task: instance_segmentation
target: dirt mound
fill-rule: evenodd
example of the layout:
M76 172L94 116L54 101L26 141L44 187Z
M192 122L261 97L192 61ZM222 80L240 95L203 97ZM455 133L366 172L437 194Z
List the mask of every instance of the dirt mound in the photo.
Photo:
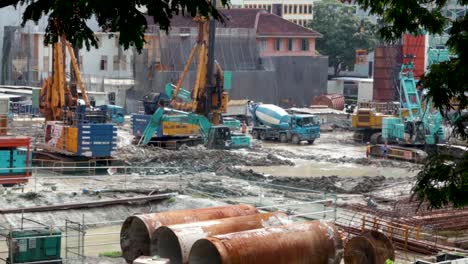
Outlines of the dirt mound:
M260 166L283 165L295 165L291 161L279 158L278 156L271 153L259 153L252 156L250 152L244 151L210 150L200 146L175 151L152 147L143 147L129 146L123 151L119 151L116 156L121 159L126 160L129 165L136 166L159 167L176 167L183 171L202 172L215 172L223 168L234 166Z

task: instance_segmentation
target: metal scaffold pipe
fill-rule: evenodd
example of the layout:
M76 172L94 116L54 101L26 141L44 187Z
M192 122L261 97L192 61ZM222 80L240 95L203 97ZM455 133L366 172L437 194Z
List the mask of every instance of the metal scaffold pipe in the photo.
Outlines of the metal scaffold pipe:
M333 224L321 221L308 222L246 231L222 235L211 236L205 239L200 239L193 246L189 258L189 263L198 264L232 264L236 263L251 264L275 263L276 264L337 264L341 262L343 251L343 244L338 230Z
M130 263L138 257L142 255L150 255L151 239L152 241L155 230L164 225L171 225L224 218L249 215L257 214L258 210L250 205L241 204L234 205L184 210L171 211L148 214L134 215L127 218L121 227L120 239L122 254L126 261Z
M160 227L156 230L153 241L151 241L151 255L156 255L170 259L170 263L175 264L188 263L189 257L189 253L194 243L198 240L210 236L231 233L268 227L275 226L279 226L291 223L286 214L281 212L275 212L273 213L266 213L244 216L220 219L198 222Z

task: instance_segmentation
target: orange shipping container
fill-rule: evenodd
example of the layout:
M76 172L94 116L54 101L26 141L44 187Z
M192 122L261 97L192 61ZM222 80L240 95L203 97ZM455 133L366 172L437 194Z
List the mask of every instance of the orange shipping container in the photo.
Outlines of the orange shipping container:
M415 56L414 61L414 74L415 78L419 79L424 75L425 69L426 50L425 47L426 37L425 35L417 36L411 35L406 33L403 37L403 55L411 55Z

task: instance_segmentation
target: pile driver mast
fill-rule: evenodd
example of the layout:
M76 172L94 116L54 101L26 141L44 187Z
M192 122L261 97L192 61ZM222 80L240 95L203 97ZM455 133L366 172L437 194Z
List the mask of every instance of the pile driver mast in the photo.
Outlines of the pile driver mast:
M53 121L64 120L65 115L72 115L73 111L64 112L64 109L75 109L78 105L78 94L75 87L67 86L66 79L66 69L65 65L66 59L66 51L68 50L71 64L73 68L77 83L80 88L83 101L88 108L89 106L89 101L86 94L86 90L81 80L81 77L79 69L72 46L68 42L64 37L60 37L59 41L53 44L53 64L52 75L44 81L40 94L40 98L39 107L41 112L47 121ZM74 118L70 118L71 121Z
M176 109L191 112L197 114L206 116L213 124L217 125L222 123L222 113L227 112L228 94L224 89L224 75L220 65L214 59L215 35L216 27L215 20L202 16L198 16L194 19L198 24L198 35L197 40L192 49L181 76L176 85L172 94L171 102L171 106ZM197 54L197 62L196 80L193 88L191 92L191 101L178 101L178 96L186 76L195 56Z

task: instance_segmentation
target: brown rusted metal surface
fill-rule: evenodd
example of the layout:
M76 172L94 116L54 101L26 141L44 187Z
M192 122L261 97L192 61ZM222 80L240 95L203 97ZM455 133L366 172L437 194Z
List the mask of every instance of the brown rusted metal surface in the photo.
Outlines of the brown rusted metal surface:
M345 264L352 264L375 263L385 263L386 259L395 260L395 252L392 244L390 240L382 233L377 231L372 231L370 230L365 232L361 235L353 238L345 245L344 256Z
M383 102L393 101L395 99L396 91L396 86L399 82L395 82L395 78L398 77L399 69L402 60L401 55L402 49L401 45L395 45L393 46L379 46L375 48L374 53L374 72L373 95L373 100Z
M273 263L278 264L337 264L341 262L343 251L343 245L338 230L333 224L322 221L313 221L311 222L299 223L240 232L222 235L211 236L205 239L200 239L193 246L189 258L189 263L194 264L229 264L233 263L252 264L269 264Z
M5 114L0 114L0 136L4 136L7 135L8 131L8 116Z
M202 221L232 217L257 214L258 210L254 207L250 205L239 204L241 205L234 205L215 207L184 210L171 211L148 214L135 215L127 218L123 224L121 230L120 238L122 254L126 261L130 263L140 255L150 255L150 244L155 230L161 226Z
M339 110L343 110L344 109L345 99L343 95L339 94L324 94L326 95L317 96L313 98L312 105L323 105L333 109Z
M265 213L246 216L235 217L183 224L167 226L163 226L157 229L151 242L151 255L156 255L170 259L171 264L175 264L188 263L189 253L194 243L198 240L210 236L237 232L275 226L279 226L291 223L287 215L281 212L275 212L273 213Z

